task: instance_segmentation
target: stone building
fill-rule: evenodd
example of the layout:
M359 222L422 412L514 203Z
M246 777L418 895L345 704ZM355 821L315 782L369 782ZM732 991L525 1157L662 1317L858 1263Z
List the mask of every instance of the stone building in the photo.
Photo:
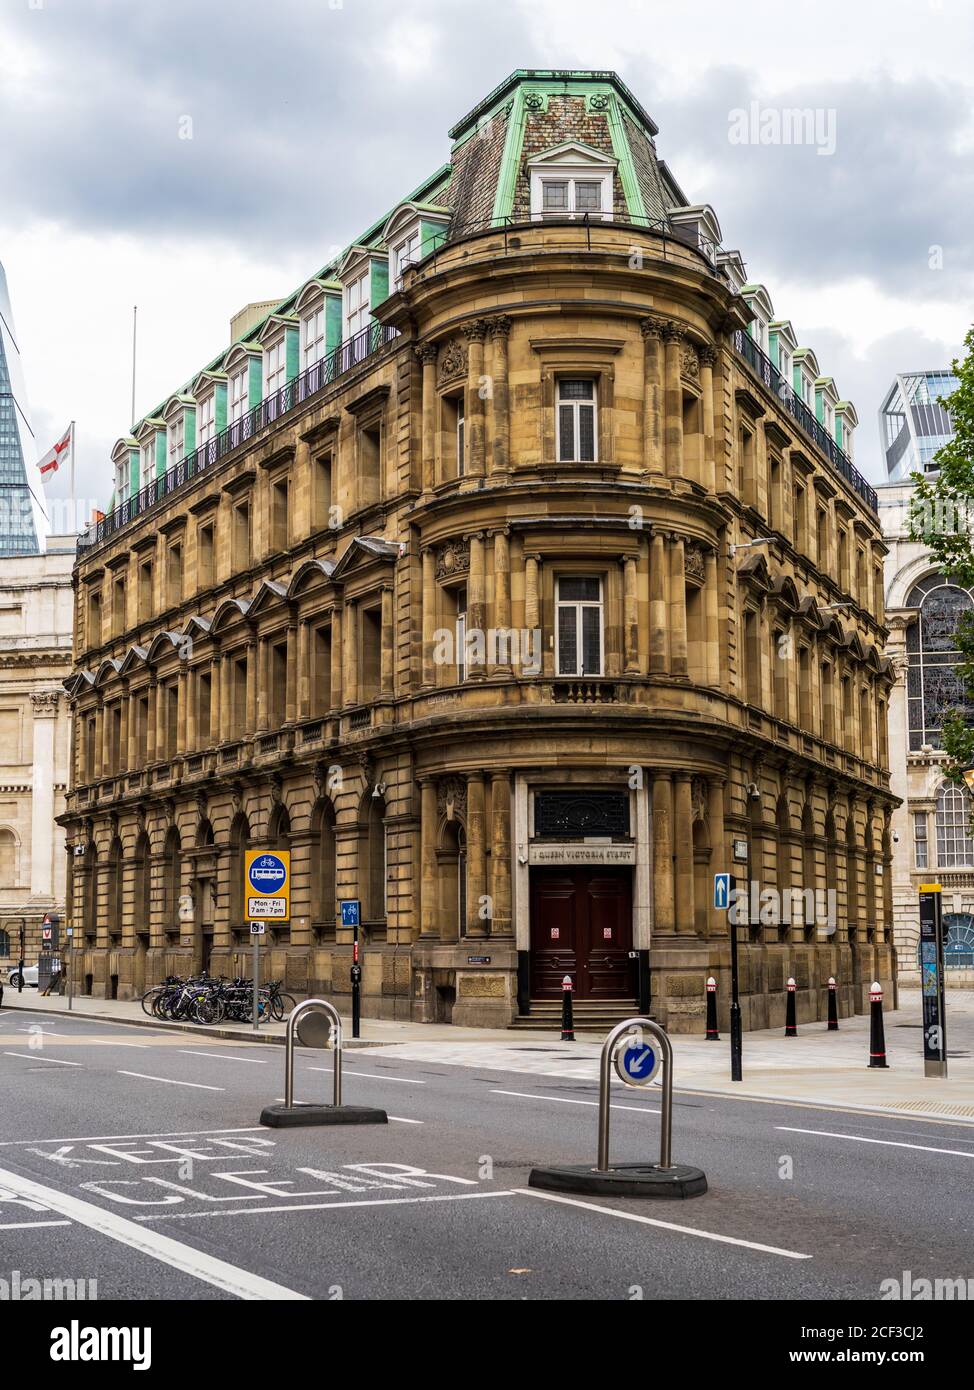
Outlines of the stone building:
M0 973L19 960L20 927L25 929L25 961L35 965L40 951L42 919L48 911L63 913L65 900L64 834L54 820L65 808L71 758L69 707L62 685L72 671L73 568L75 538L46 537L44 553L0 558Z
M267 935L270 975L348 1003L352 943L337 902L361 900L364 1012L389 1017L500 1025L556 1007L567 971L580 1006L606 1018L639 1004L679 1031L702 1030L707 974L729 1000L728 915L713 908L713 873L729 868L756 885L750 923L739 928L745 1025L781 1022L788 976L797 980L800 1018L823 1017L829 975L840 979L842 1012L860 1010L872 978L891 984L890 795L884 742L890 670L883 656L882 543L874 494L850 461L855 413L721 239L713 209L689 203L655 149L656 125L613 73L515 72L452 129L449 162L285 300L238 316L235 340L116 443L113 509L82 541L76 581L74 780L67 813L73 906L91 992L131 996L168 972L247 970L242 864L248 846L291 849L293 920Z
M974 594L943 576L924 545L910 538L909 521L913 474L936 471L935 454L952 436L951 417L939 401L957 388L957 380L948 369L898 374L880 409L880 433L890 481L878 488L881 521L889 551L885 563L887 622L890 630L887 651L898 676L890 702L890 785L901 801L893 817L893 893L895 940L901 981L918 986L919 885L931 881L942 884L948 986L974 986L974 838L971 834L971 798L965 789L945 780L940 726L946 711L965 706L964 688L957 675L956 633L960 615L974 606Z

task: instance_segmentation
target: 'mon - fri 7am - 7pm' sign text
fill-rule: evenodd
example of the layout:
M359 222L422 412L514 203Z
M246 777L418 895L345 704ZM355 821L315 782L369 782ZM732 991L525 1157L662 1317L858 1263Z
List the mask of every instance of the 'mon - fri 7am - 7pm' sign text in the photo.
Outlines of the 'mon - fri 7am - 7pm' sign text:
M290 918L290 852L277 850L252 850L246 852L244 870L244 897L247 905L245 914L252 922L288 922Z

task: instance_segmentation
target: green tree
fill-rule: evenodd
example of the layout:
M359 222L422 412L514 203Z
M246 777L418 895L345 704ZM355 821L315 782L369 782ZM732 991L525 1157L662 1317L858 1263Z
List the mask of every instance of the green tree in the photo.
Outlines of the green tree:
M916 487L911 503L910 537L925 544L944 575L967 588L974 588L974 326L965 337L966 355L952 364L958 383L957 389L943 401L951 416L954 437L934 456L939 472L932 476L913 474ZM950 759L945 771L952 780L961 781L961 768L974 762L974 729L963 710L954 710L943 723L943 746ZM974 706L974 614L964 613L958 627L957 646L963 657L957 670L970 706Z

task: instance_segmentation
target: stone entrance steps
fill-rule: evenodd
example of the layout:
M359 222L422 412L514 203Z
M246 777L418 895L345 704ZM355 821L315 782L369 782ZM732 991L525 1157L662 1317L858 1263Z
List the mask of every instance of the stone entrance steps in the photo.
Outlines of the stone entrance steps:
M606 1034L615 1025L639 1014L637 1002L633 999L620 1001L573 1001L573 1023L575 1031ZM520 1015L510 1024L511 1029L520 1030L530 1029L561 1032L562 1000L531 1000L530 1013Z

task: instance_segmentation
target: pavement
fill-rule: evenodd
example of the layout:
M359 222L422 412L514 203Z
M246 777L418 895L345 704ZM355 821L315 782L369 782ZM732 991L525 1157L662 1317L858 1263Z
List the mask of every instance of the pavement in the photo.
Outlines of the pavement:
M945 1080L924 1077L921 1040L921 998L918 990L900 990L900 1008L884 1015L888 1070L868 1067L870 1021L868 1014L840 1020L839 1032L829 1033L825 1023L801 1025L798 1038L785 1038L779 1029L745 1033L743 1082L730 1080L728 1035L719 1042L674 1034L674 1082L677 1090L841 1106L856 1109L974 1120L974 991L951 990L947 996L949 1077ZM390 1058L460 1067L488 1067L596 1081L602 1039L581 1033L575 1043L562 1043L557 1032L465 1028L363 1018L360 1040L352 1040L350 1020L344 1020L346 1048L378 1049ZM27 1008L37 1014L120 1023L244 1042L283 1043L285 1023L262 1025L257 1036L249 1026L160 1024L146 1017L139 1003L78 998L70 1015L64 997L39 997L34 989L19 994L6 990L3 1010Z
M505 1037L407 1040L348 1055L344 1065L345 1102L385 1108L388 1125L269 1131L258 1123L262 1107L283 1095L283 1053L252 1041L64 1013L25 997L0 1014L0 1275L96 1281L98 1299L678 1300L877 1300L891 1278L974 1278L974 1205L962 1202L974 1165L974 1122L912 1113L889 1114L834 1104L691 1089L700 1080L714 1087L727 1047L677 1039L679 1067L708 1046L715 1061L675 1095L672 1157L704 1169L710 1190L692 1200L670 1203L540 1192L527 1183L537 1165L594 1163L598 1107L594 1044ZM613 1163L657 1161L662 1097L656 1088L631 1089L613 1081L610 1114ZM852 1025L836 1038L805 1030L797 1045L820 1058L835 1043L834 1072L850 1079L864 1059ZM297 1050L297 1098L330 1099L332 1054ZM796 1051L779 1063L783 1040L746 1038L745 1074L767 1064L767 1086L796 1067ZM917 1034L896 1035L897 1065L909 1079ZM875 1102L889 1100L896 1069L867 1078ZM953 1080L930 1088L968 1086Z

